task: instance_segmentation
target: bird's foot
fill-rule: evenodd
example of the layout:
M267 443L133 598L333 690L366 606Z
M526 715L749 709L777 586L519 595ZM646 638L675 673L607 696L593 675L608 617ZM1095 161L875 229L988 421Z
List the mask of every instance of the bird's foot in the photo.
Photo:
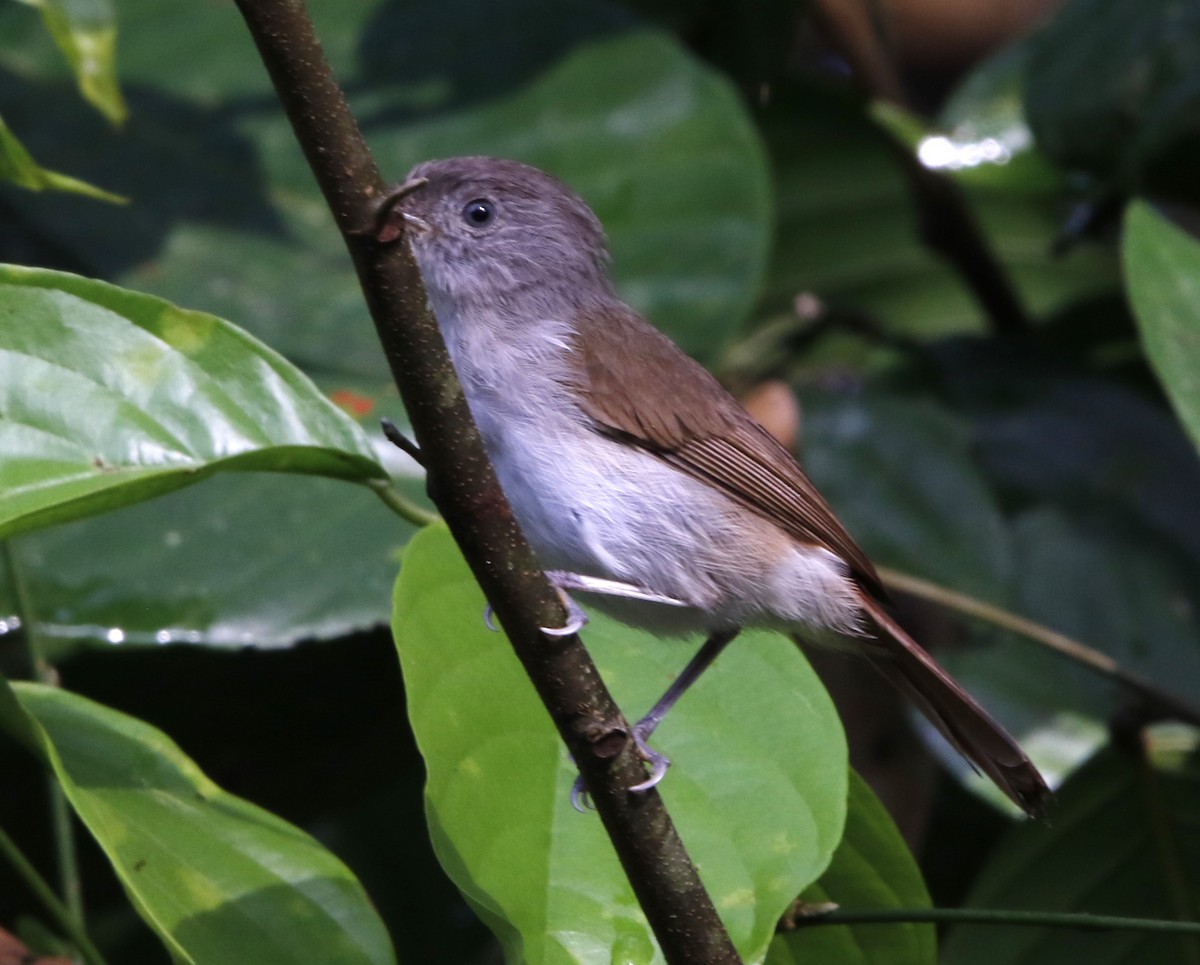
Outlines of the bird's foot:
M642 793L656 787L664 778L671 764L670 759L649 745L648 740L658 721L645 719L634 726L632 734L635 747L643 761L649 766L650 772L646 780L630 787L631 792Z
M587 624L589 618L580 606L560 587L554 584L567 614L567 622L563 627L555 628L544 627L540 628L544 634L554 637L565 637L575 634Z
M567 623L562 627L553 628L549 627L541 627L542 632L552 637L566 637L578 632L588 621L588 616L578 604L564 591L556 586L557 591L564 607L567 612ZM483 619L485 626L494 633L499 631L493 619L494 609L489 602L484 608Z

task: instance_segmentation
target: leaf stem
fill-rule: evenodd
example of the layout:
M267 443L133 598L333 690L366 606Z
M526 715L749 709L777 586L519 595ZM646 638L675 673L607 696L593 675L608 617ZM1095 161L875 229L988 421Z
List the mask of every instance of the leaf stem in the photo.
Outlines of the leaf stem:
M60 929L79 950L89 965L107 965L105 959L92 943L84 930L81 920L59 899L50 886L7 834L0 827L0 852L45 907Z
M869 910L839 909L816 915L797 917L793 923L796 929L825 925L846 925L920 923L986 924L1031 927L1073 928L1091 930L1119 930L1200 935L1200 922L1179 921L1079 913L992 909L948 908L913 908Z
M85 912L82 894L82 882L72 822L72 811L61 785L52 774L47 774L47 794L58 868L59 888L66 907L75 922L85 922ZM45 659L38 642L37 625L32 595L26 582L23 568L13 542L11 539L0 541L0 550L13 590L16 612L25 642L29 669L34 678L47 685L57 687L59 683L58 675Z
M1077 663L1084 665L1117 682L1140 695L1154 712L1200 727L1200 708L1178 696L1162 689L1148 679L1123 667L1111 657L1072 638L996 606L920 578L887 567L878 567L880 576L888 587L960 612L1023 636Z
M418 527L423 527L442 519L437 513L425 509L407 498L387 480L371 479L368 484L375 493L385 505L403 519Z

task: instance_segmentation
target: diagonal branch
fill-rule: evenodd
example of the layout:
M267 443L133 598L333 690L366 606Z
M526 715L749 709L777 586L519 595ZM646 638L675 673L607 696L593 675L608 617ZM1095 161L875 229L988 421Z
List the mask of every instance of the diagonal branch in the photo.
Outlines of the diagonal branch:
M960 276L986 314L995 335L1019 335L1031 331L1030 318L1014 283L998 258L958 184L946 174L927 169L907 147L888 134L888 142L909 185L917 217L919 234L927 246L946 260ZM908 104L897 68L880 34L877 4L871 0L819 0L811 6L811 12L850 65L859 84L871 98L904 107Z
M537 627L564 625L563 607L541 571L518 526L487 459L437 325L428 310L417 270L406 245L381 243L368 229L385 194L383 182L322 52L302 0L237 0L300 144L348 246L385 353L405 405L442 514L581 771L590 794L668 963L738 963L739 959L657 793L631 794L625 789L645 778L634 752L629 729L578 637L549 639Z
M1008 612L996 606L912 575L880 566L879 573L888 588L937 604L989 623L1002 629L1021 635L1062 656L1114 680L1140 699L1147 714L1153 719L1172 719L1200 727L1200 705L1165 690L1149 679L1125 667L1108 655L1026 618Z

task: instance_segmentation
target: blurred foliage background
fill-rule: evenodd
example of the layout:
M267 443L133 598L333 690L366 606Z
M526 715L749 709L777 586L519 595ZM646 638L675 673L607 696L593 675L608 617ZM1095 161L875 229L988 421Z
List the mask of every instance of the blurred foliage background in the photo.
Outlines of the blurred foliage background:
M384 171L398 180L419 159L468 153L507 155L548 169L578 189L606 224L620 292L723 378L791 442L850 530L877 561L1078 638L1165 690L1196 702L1200 689L1200 469L1195 448L1200 352L1200 260L1186 231L1200 223L1200 8L1167 0L1030 0L987 8L960 0L881 0L877 3L542 0L312 0L316 28ZM422 766L403 712L405 697L386 625L399 555L413 532L361 487L308 476L229 473L157 499L13 538L0 585L0 618L32 609L45 653L67 688L156 724L222 785L308 830L352 867L387 925L400 961L496 962L496 944L440 870L423 831ZM0 4L0 175L0 261L68 270L234 320L295 363L374 436L379 416L404 419L349 264L234 5L118 0L112 5ZM854 763L882 796L917 856L935 904L1027 904L1031 877L1045 883L1037 906L1194 919L1200 890L1200 789L1192 730L1148 729L1162 709L1095 673L999 628L905 599L906 613L930 647L1020 737L1049 775L1076 783L1050 828L1016 828L956 760L909 727L907 712L849 664L817 659L844 714ZM1121 939L1095 951L1075 934L961 927L942 944L946 962L1196 961L1195 940ZM102 853L81 835L83 877L93 931L116 962L168 960L129 906ZM15 746L0 742L0 825L47 869L55 864L40 771ZM34 935L37 903L0 863L0 927ZM0 634L0 671L24 675L18 631ZM423 501L419 473L386 454L398 486ZM114 431L101 412L75 414L98 439ZM1091 862L1115 841L1128 843L1126 858ZM1007 867L987 863L1001 839ZM88 186L129 199L113 206Z

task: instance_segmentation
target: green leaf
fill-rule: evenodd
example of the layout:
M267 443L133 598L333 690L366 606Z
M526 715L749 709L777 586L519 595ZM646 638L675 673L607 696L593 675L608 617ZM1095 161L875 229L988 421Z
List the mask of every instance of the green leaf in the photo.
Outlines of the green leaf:
M384 475L364 434L300 373L271 351L221 319L180 309L161 300L63 273L0 265L0 488L5 497L0 516L0 536L113 508L186 486L219 469L270 469L364 480Z
M1138 390L1096 376L1044 349L963 339L938 346L926 355L927 369L955 409L970 420L974 454L988 484L1012 505L1007 529L1011 561L1006 608L1105 652L1122 666L1187 699L1189 682L1200 676L1200 590L1194 577L1200 561L1200 513L1196 512L1200 468L1194 449L1165 405ZM949 670L1021 737L1042 768L1051 763L1037 748L1051 748L1060 761L1095 751L1121 698L1107 678L1019 639L986 631L994 646L957 649L944 655ZM1047 741L1028 742L1029 729L1046 725L1057 715Z
M1200 242L1158 214L1147 203L1139 202L1130 206L1126 216L1123 239L1123 254L1129 295L1146 353L1184 426L1195 444L1200 448Z
M386 624L397 563L415 527L394 515L368 490L325 479L278 474L224 473L196 486L102 515L21 536L17 548L25 586L32 599L40 644L54 663L82 644L156 647L168 643L230 648L278 648L313 639L331 639ZM416 499L422 482L411 478L399 483Z
M1025 90L1026 113L1043 151L1061 163L1082 168L1123 188L1166 174L1170 186L1196 201L1194 169L1200 155L1195 121L1200 107L1200 6L1168 0L1073 0L1063 6L1045 28L1031 38Z
M428 769L427 804L436 850L449 873L513 958L527 963L611 961L646 963L663 961L595 813L577 814L568 802L575 771L522 669L504 639L482 628L483 598L445 529L430 526L410 542L397 586L394 625L413 727ZM846 794L845 742L828 696L795 647L781 636L754 632L737 641L675 709L656 734L656 744L675 761L660 791L743 958L756 961L765 953L777 920L793 898L825 868L842 831ZM691 648L671 645L594 615L584 635L605 680L630 716L647 709L685 663Z
M84 181L40 167L0 117L0 180L5 180L32 191L53 190L78 194L113 203L125 203L127 199L103 190Z
M340 861L304 832L214 785L170 739L150 725L63 690L27 683L10 686L0 679L0 727L33 748L53 770L73 808L104 851L136 910L167 946L176 961L190 965L313 961L383 965L396 961L385 930L356 879Z
M1050 821L1022 823L1000 841L968 897L969 907L1081 912L1176 920L1197 920L1200 910L1200 756L1195 752L1195 732L1176 732L1155 742L1144 760L1135 744L1133 756L1111 747L1095 757L1060 789ZM943 952L942 965L1059 965L1065 961L1114 965L1118 963L1188 963L1200 958L1200 939L1149 933L964 925L951 930Z
M865 782L852 771L845 832L831 862L821 878L802 893L799 900L814 905L831 902L846 910L872 910L928 908L932 905L919 868L889 814ZM803 965L815 962L835 962L839 965L934 965L937 960L936 932L931 924L899 923L892 925L814 925L778 935L772 943L767 965Z
M128 113L118 85L115 66L117 33L114 10L110 0L20 0L41 10L44 25L65 58L75 76L81 94L112 123L118 125L124 123Z
M596 209L609 234L619 290L694 351L712 357L751 309L766 261L772 210L765 157L752 122L731 86L669 37L613 7L582 0L520 0L509 4L420 2L384 5L318 0L310 6L324 45L385 171L397 180L419 159L470 153L509 155L547 168L579 190ZM180 4L164 0L129 0L123 6L122 61L128 76L152 87L130 95L139 123L120 137L71 114L71 103L29 80L6 90L0 77L0 108L34 149L69 125L80 133L53 156L135 198L129 209L99 217L55 203L19 204L20 223L36 239L49 239L82 270L235 320L311 369L383 376L387 371L342 245L234 7ZM0 6L0 36L11 27Z
M887 333L902 333L925 339L984 329L983 314L958 272L922 243L910 191L890 140L856 100L814 84L776 88L762 122L775 170L778 199L777 239L762 301L766 313L790 312L796 296L809 292L834 308L848 307L877 321ZM986 179L973 175L962 187L989 244L1034 316L1049 315L1083 296L1114 289L1119 281L1112 259L1099 247L1077 246L1064 257L1054 258L1051 248L1062 219L1058 195L1045 192L1045 172L1028 168L1011 177Z
M968 427L961 419L927 401L915 401L879 392L854 395L809 392L805 394L804 466L850 530L876 561L919 575L983 599L1001 601L1013 564L1003 517L972 453Z
M1024 112L1025 76L1029 54L1028 43L1016 43L1004 47L977 66L955 90L938 115L937 127L944 132L953 149L946 166L961 183L993 187L1018 194L1041 195L1057 200L1064 188L1064 175L1036 146ZM928 142L925 151L917 154L928 159Z
M415 527L392 513L367 489L311 476L233 472L215 474L206 483L97 516L23 535L14 549L31 602L39 641L49 660L55 664L82 645L158 646L167 643L222 647L278 648L313 639L331 639L388 623L391 591L403 546ZM379 457L392 476L390 485L411 503L428 508L423 469L380 437L377 419L386 414L404 429L404 414L394 390L337 381L322 384L326 395L378 437ZM0 614L15 612L11 603L6 610L0 574Z

